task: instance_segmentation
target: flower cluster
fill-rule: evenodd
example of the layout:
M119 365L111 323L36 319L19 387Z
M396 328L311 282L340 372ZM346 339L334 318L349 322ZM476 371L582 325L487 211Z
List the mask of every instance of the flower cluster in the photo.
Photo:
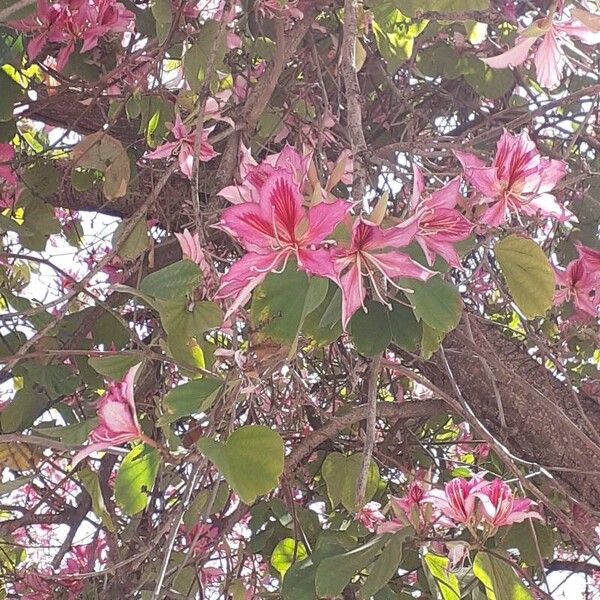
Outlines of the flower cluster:
M132 28L134 15L116 0L62 0L51 3L47 0L37 0L37 10L34 16L12 24L15 29L34 34L27 47L29 59L34 60L40 53L46 44L54 43L62 46L56 58L56 68L61 72L69 58L76 50L83 53L96 47L100 38L110 33L121 33ZM82 42L81 48L76 48L78 42Z
M522 522L529 518L541 519L541 515L532 508L534 504L531 500L516 498L508 485L500 479L488 481L477 475L470 479L456 478L445 484L443 489L433 489L426 491L425 484L417 480L410 485L405 496L397 498L393 496L390 501L394 518L379 527L378 532L393 532L410 525L418 532L422 533L431 526L437 525L447 528L454 528L458 526L465 526L475 535L481 528L486 536L492 536L500 527Z

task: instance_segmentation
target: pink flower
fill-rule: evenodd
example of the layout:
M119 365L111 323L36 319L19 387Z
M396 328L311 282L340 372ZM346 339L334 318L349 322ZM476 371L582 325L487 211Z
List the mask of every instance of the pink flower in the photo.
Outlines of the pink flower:
M472 492L481 481L478 477L473 477L469 480L458 478L454 479L444 485L444 490L436 489L430 491L425 498L436 508L440 510L444 517L456 524L469 524L473 522L476 516L476 497Z
M298 0L256 0L254 8L264 17L271 18L283 17L286 18L303 19L303 12L297 8Z
M563 161L542 158L526 131L518 135L513 135L505 131L497 144L497 151L491 167L486 167L483 161L474 155L459 151L454 152L462 165L467 179L481 194L480 203L490 204L480 219L481 223L490 226L498 226L507 222L511 213L533 216L538 213L564 222L573 218L572 213L558 203L555 196L549 193L566 174L566 166Z
M350 246L341 246L333 250L335 279L342 291L342 324L345 329L351 317L364 303L366 296L366 281L370 282L371 289L375 298L387 305L387 287L399 288L392 278L407 277L427 281L434 273L415 262L408 255L398 252L398 248L406 246L413 240L417 230L417 221L412 219L391 228L384 229L360 217L355 220L352 229ZM325 276L329 276L325 268L315 273Z
M264 280L268 273L282 270L290 257L296 258L299 268L310 273L333 275L330 251L315 247L322 243L338 224L350 208L350 204L340 200L330 203L321 202L307 210L303 208L301 193L291 174L284 170L269 176L261 186L259 201L234 205L224 210L219 227L239 240L248 253L235 263L223 277L216 298L236 297L226 314L226 318L247 301L252 290Z
M597 316L600 303L600 253L582 245L578 245L579 258L570 262L565 269L554 269L558 288L554 298L554 304L558 305L571 300L577 309L592 316Z
M592 30L579 20L571 18L564 20L551 16L536 21L518 37L514 47L495 57L481 59L489 66L498 69L517 66L526 61L534 45L541 39L534 54L537 79L540 85L551 89L559 84L565 67L569 61L564 51L565 47L575 50L571 38L576 38L586 44L591 45L600 42L600 32Z
M388 532L393 533L407 526L411 526L417 531L422 531L429 525L431 517L431 509L427 500L424 485L420 480L414 480L409 486L405 495L401 497L391 497L390 502L395 518L380 525L377 530L379 534Z
M153 151L145 155L145 158L152 160L168 158L176 151L178 154L178 159L181 171L186 176L191 179L194 159L194 155L195 133L190 131L183 123L177 114L175 124L171 127L171 131L177 141L173 142L168 142L159 146ZM208 142L208 136L213 128L203 129L201 136L199 159L202 162L208 162L218 154Z
M179 242L182 252L183 258L190 260L198 264L203 264L205 260L203 252L200 243L198 233L192 234L186 228L183 233L175 233L175 236Z
M384 521L385 517L379 509L380 505L375 502L370 502L356 513L355 520L359 522L367 529L372 532L374 532L378 525Z
M482 482L472 491L472 495L480 500L483 511L483 519L495 528L521 522L528 518L536 518L541 520L543 518L539 514L531 509L533 504L531 500L527 499L515 499L510 488L506 483L499 479L495 479L492 483L486 481Z
M455 207L460 197L460 179L456 178L441 189L426 195L424 178L417 165L413 163L413 188L411 202L411 208L418 219L418 227L415 238L421 247L429 265L433 265L436 255L440 256L451 266L460 268L460 258L454 247L455 244L468 238L473 230L473 224L460 213Z
M253 158L248 149L242 145L240 152L240 174L243 179L242 184L229 186L221 190L219 194L234 204L239 204L245 202L259 202L262 188L268 178L277 173L287 173L302 192L305 184L308 170L309 158L301 155L287 144L280 153L268 156L259 166Z
M17 179L9 163L14 159L15 152L10 144L0 143L0 178L12 186L17 185Z
M136 416L133 385L135 376L141 363L128 370L123 381L110 383L106 392L99 400L97 412L99 419L99 423L90 436L91 443L80 450L74 457L72 463L73 468L84 458L97 451L104 450L112 446L118 446L140 438L146 439L142 432Z

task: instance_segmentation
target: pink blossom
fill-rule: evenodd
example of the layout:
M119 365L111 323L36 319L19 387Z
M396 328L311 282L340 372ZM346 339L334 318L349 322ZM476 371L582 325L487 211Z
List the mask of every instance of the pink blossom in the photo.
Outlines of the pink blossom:
M354 222L351 234L351 241L349 245L341 245L333 250L335 279L342 291L342 324L345 329L353 314L364 304L367 293L365 282L369 282L373 294L376 299L387 305L387 288L399 289L393 278L406 277L427 281L434 273L420 265L404 253L398 252L398 248L406 246L413 240L417 230L417 222L413 219L391 228L384 229L362 218L357 218ZM314 273L324 276L330 276L325 266Z
M198 264L204 263L205 258L201 246L198 233L192 234L186 228L183 233L175 233L175 236L179 242L182 252L183 258L190 260Z
M37 0L37 13L31 17L11 24L17 30L36 34L28 43L27 50L30 61L34 61L47 43L54 43L62 46L56 58L56 68L61 71L76 48L76 42L82 41L80 52L86 52L97 46L99 39L109 33L121 33L131 28L135 16L120 3L113 0L97 0L93 3L74 0L62 0L51 4L48 0Z
M533 216L539 213L544 216L554 218L561 222L567 221L573 218L572 213L558 203L555 196L549 193L566 174L566 164L562 161L542 157L526 131L518 135L513 135L505 131L498 142L496 155L490 167L486 167L484 162L474 155L459 151L454 152L462 165L467 179L481 194L480 203L489 205L480 220L483 224L494 227L508 222L511 213Z
M187 126L184 125L179 115L177 115L175 122L171 128L171 131L177 141L165 143L159 146L153 151L146 154L145 158L152 160L162 159L171 157L174 152L177 152L180 169L182 173L191 179L192 175L194 156L195 132L190 132ZM200 143L199 160L202 162L207 162L214 158L218 154L208 142L208 136L213 128L208 128L203 130Z
M527 60L533 47L537 44L537 48L534 53L534 61L536 69L537 81L543 86L551 89L559 85L565 66L570 62L564 50L564 48L575 49L571 38L576 38L585 44L592 45L600 42L600 32L594 31L577 19L571 18L564 20L558 15L544 18L536 21L518 37L514 47L495 57L481 59L489 66L497 69L518 66Z
M84 458L97 451L105 450L110 447L121 445L140 438L148 441L143 434L137 419L134 398L134 379L141 363L129 370L122 381L109 383L106 393L99 399L97 412L99 419L99 423L90 436L91 443L80 450L74 457L72 463L73 468Z
M459 478L453 479L445 485L443 490L439 489L432 490L427 494L426 499L433 504L433 506L441 511L442 515L455 524L472 524L476 517L476 497L472 491L479 485L481 480L477 477L473 477L469 480Z
M571 300L577 309L592 316L597 316L600 303L600 253L582 245L578 245L579 258L570 262L565 269L555 268L555 275L558 288L554 298L554 304L558 305Z
M264 280L269 272L282 271L290 257L295 258L302 270L315 274L322 274L324 269L328 276L333 276L329 251L318 247L333 230L352 206L348 203L340 200L330 203L321 202L306 210L302 205L302 197L298 186L290 172L286 170L278 170L261 183L258 202L247 202L224 209L219 227L239 240L248 253L235 263L223 277L216 298L235 298L227 313L225 319L247 301L252 290Z
M379 509L380 505L375 502L370 502L356 513L355 520L359 522L367 529L372 532L374 532L378 525L384 521L385 517Z
M17 183L17 179L9 163L14 159L15 153L13 148L10 144L0 143L0 179L2 179L11 186L15 186Z
M472 490L472 496L480 500L483 511L483 519L495 528L521 522L528 518L536 518L541 520L543 518L539 514L531 509L533 502L528 499L516 499L508 485L500 479L496 479L490 483L486 481L482 482Z
M425 484L418 480L414 480L409 486L405 495L401 497L391 497L390 502L395 518L382 524L378 528L378 533L395 532L408 526L412 526L417 531L423 531L429 524L431 516L431 508L428 504L426 496Z
M272 18L280 17L294 19L303 19L303 14L301 10L297 8L298 0L256 0L254 7L263 17Z
M413 163L413 187L411 201L411 209L418 219L418 227L415 238L422 249L429 265L433 265L436 255L440 256L451 266L460 268L460 258L453 245L468 238L473 230L473 224L455 208L460 196L460 179L456 178L442 188L430 194L425 193L425 184L423 176L417 165Z

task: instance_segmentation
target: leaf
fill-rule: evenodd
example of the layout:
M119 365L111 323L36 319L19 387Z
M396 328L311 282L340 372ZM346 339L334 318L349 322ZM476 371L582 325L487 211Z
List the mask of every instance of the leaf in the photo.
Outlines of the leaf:
M388 310L382 303L370 300L366 302L366 311L360 308L352 317L349 324L349 330L352 335L354 345L359 352L367 356L375 356L382 353L390 342L392 336L387 314Z
M242 427L233 432L224 444L207 438L200 439L197 444L199 448L215 465L232 488L246 504L252 504L258 496L268 493L277 486L284 467L284 447L282 438L278 433L261 424Z
M428 361L432 356L440 347L445 335L444 333L432 328L425 324L423 324L421 343L421 350L420 355Z
M0 497L7 495L17 490L23 486L31 482L34 477L33 473L32 475L28 476L24 476L18 477L12 480L8 480L0 483Z
M532 600L532 595L528 589L526 589L512 567L505 561L497 557L484 552L479 552L476 556L473 562L473 573L484 585L488 600Z
M131 174L129 158L121 142L102 131L87 135L73 150L72 155L75 167L91 168L102 172L105 177L103 189L104 194L109 201L126 195Z
M22 175L22 181L25 187L34 197L41 198L45 198L54 194L58 191L60 180L59 174L56 168L49 162L37 162L24 171Z
M151 7L152 14L156 22L156 31L159 43L159 45L163 45L168 37L171 28L172 20L172 6L170 0L153 0Z
M407 279L403 280L403 286L414 291L406 295L412 304L416 316L433 329L447 333L453 330L459 323L462 311L462 302L458 289L450 283L445 281L439 276L435 276L426 282L421 282Z
M261 285L254 291L251 308L251 318L260 328L260 335L275 341L293 346L300 331L305 317L322 304L328 294L328 282L323 278L309 277L290 261L287 267L282 273L269 275Z
M143 279L140 285L140 289L143 293L158 299L171 300L177 297L184 297L189 294L199 285L202 275L199 267L195 262L185 259L174 263L164 268L149 274Z
M489 0L395 0L395 2L405 15L413 17L426 12L437 12L450 17L457 13L466 13L474 11L488 11L490 4Z
M143 358L139 355L125 354L116 355L97 357L92 357L88 359L88 363L93 369L106 378L118 381L123 379L128 370L140 362Z
M416 350L421 340L423 327L421 323L415 318L414 313L410 308L396 301L392 301L392 309L387 313L392 341L402 349L411 352Z
M295 540L291 538L285 538L279 542L273 551L271 557L271 564L280 574L283 577L289 569L295 562L304 560L308 557L308 553L303 542Z
M529 521L521 522L510 526L506 535L502 538L501 547L508 549L517 549L520 555L520 559L528 565L532 566L539 565L538 548L543 559L547 559L551 558L554 550L554 534L551 528L543 524L536 521L532 521L535 534L535 539Z
M374 559L389 537L385 535L375 537L365 544L349 551L323 560L317 567L315 582L317 594L321 597L334 597L340 595L356 573L367 567Z
M12 120L13 116L14 105L23 94L23 89L8 75L0 68L0 88L2 92L0 95L0 122L4 122Z
M77 476L90 496L92 503L92 510L101 520L103 524L109 531L114 533L116 529L110 514L106 508L98 476L96 472L86 468L78 471Z
M186 80L193 91L198 92L204 80L208 63L209 57L216 43L219 43L214 50L216 54L214 63L215 71L222 64L227 49L225 39L217 40L219 25L215 20L209 20L201 27L199 35L196 40L186 52L183 58L183 69Z
M384 548L382 552L375 562L359 593L360 598L366 600L373 596L393 578L397 571L402 560L403 544L405 540L411 533L411 528L408 527L394 534Z
M136 223L130 232L125 238L125 229L129 224L129 220L123 220L117 227L113 235L112 242L113 247L117 250L117 254L122 258L128 260L133 260L137 258L150 248L150 240L148 233L146 222L142 219Z
M224 382L220 378L204 377L192 381L178 387L168 392L163 399L163 407L165 412L156 423L160 426L170 423L177 420L182 417L207 411L218 395Z
M114 488L115 500L127 515L132 516L144 510L146 507L156 479L160 462L160 457L156 449L139 443L123 459L116 477Z
M448 558L429 553L423 557L424 567L426 571L432 578L435 586L444 600L460 600L461 597L458 579L456 576L448 571L449 563ZM431 591L435 593L433 586Z
M341 319L341 293L339 289L335 284L328 282L328 289L327 294L323 302L314 310L305 317L302 327L302 333L319 346L324 346L329 344L339 338L342 332Z
M546 256L542 250L533 240L516 235L510 235L496 244L495 254L513 299L525 317L529 319L539 316L543 316L552 304L555 287L555 280L552 268Z
M326 483L328 495L334 508L341 503L350 513L357 510L355 498L357 481L362 468L362 455L358 453L347 457L340 453L334 451L326 457L321 468L322 475ZM367 481L365 496L365 503L371 500L377 490L380 477L376 462L371 461Z
M30 427L46 410L48 405L48 400L41 392L36 390L29 386L26 386L16 392L13 399L8 405L4 407L0 413L0 422L2 433L8 433L19 432Z

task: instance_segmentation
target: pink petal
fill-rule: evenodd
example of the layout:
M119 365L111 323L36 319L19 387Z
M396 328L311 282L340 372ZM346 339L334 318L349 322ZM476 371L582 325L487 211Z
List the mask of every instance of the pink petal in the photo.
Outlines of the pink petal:
M422 266L405 254L397 252L389 252L380 254L369 254L369 260L381 271L389 278L404 277L413 278L422 281L426 281L436 273Z
M438 208L453 209L456 205L461 195L460 192L460 185L461 183L460 178L457 177L440 189L432 193L430 199L427 203L428 208Z
M310 208L307 213L308 223L308 231L305 237L307 244L317 244L323 241L337 226L352 207L350 203L342 200L338 200L332 203L322 202Z
M346 330L348 323L355 312L364 304L364 300L366 296L366 290L364 286L361 273L356 264L353 264L349 270L339 279L339 284L342 291L342 325L344 330Z
M240 240L247 250L255 251L259 252L266 251L273 246L277 242L271 219L265 216L265 211L258 203L245 203L235 205L225 209L222 213L222 219L219 227L234 237Z
M174 150L175 150L180 146L180 142L168 142L157 147L155 150L145 154L145 158L152 160L167 158L172 156Z
M413 174L413 186L410 205L413 210L418 206L421 196L425 190L425 184L423 176L420 170L414 161L412 164Z
M520 37L514 47L495 57L482 58L482 61L490 67L496 69L500 69L517 66L523 63L528 57L530 51L537 38L533 37Z
M534 60L536 68L536 77L539 84L544 87L551 89L558 85L565 65L565 57L559 45L554 28L551 28L544 36L535 53Z
M324 249L320 248L315 250L305 249L299 249L297 252L298 266L303 270L313 275L329 278L337 282L337 278L334 266L334 258L331 250Z

